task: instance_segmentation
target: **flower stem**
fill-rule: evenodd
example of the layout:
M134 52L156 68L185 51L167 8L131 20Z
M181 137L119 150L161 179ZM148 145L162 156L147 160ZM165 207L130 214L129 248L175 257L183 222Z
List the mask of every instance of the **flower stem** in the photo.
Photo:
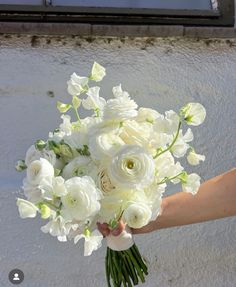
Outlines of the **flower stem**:
M181 121L180 120L178 126L177 131L174 138L172 142L167 148L156 154L153 158L156 159L158 157L162 154L170 150L173 146L178 138L180 130L181 125Z
M178 177L184 173L182 172L172 177L166 177L161 181L158 183L156 184L159 185L160 185L167 182L168 181L170 181Z
M81 122L79 114L77 108L76 109L73 105L73 108L75 112L77 119L78 123L81 124Z

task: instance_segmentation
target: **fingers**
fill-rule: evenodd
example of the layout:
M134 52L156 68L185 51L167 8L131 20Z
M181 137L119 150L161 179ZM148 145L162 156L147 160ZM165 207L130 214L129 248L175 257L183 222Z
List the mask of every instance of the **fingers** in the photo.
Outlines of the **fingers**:
M106 223L103 223L97 222L97 227L101 234L105 237L111 234L114 236L118 236L122 233L125 228L125 225L123 221L119 221L116 227L117 228L112 229L108 227L110 226Z

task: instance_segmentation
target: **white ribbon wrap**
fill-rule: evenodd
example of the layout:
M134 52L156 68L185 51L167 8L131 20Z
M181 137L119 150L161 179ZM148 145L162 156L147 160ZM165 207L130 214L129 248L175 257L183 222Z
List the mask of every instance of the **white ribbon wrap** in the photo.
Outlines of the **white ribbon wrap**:
M107 241L107 246L111 249L115 251L121 251L129 249L134 243L132 234L129 227L126 225L125 229L122 231L120 235L116 236L114 236L111 234L106 237Z

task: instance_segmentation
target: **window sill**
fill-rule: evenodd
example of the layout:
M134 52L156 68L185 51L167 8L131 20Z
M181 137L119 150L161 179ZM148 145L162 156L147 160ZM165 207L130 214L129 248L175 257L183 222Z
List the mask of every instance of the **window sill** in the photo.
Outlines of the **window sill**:
M232 27L193 27L177 25L106 25L91 24L53 23L38 23L16 22L0 22L0 34L22 34L45 35L66 35L89 36L97 36L120 37L178 37L201 38L236 38L236 28Z

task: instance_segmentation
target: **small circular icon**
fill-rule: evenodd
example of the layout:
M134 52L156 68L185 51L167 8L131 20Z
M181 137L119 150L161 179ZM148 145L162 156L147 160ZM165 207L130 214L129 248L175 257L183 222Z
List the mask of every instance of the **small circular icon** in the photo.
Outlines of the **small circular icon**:
M18 284L22 283L24 279L24 274L21 270L17 269L12 269L14 270L11 270L8 277L10 282L13 284L17 285Z

